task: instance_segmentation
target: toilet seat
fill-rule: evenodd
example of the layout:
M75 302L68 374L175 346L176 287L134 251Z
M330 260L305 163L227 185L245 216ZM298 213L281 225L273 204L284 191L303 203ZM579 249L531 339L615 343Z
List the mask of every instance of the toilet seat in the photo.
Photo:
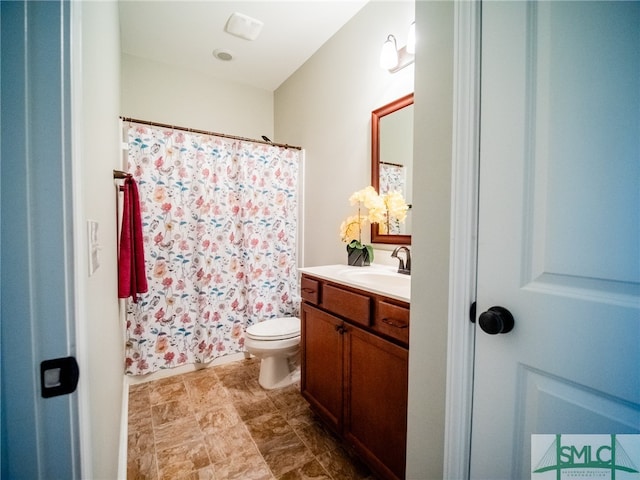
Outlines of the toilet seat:
M256 340L269 341L283 340L293 338L300 336L301 330L300 323L300 319L296 317L281 317L260 322L247 328L246 333L248 338Z

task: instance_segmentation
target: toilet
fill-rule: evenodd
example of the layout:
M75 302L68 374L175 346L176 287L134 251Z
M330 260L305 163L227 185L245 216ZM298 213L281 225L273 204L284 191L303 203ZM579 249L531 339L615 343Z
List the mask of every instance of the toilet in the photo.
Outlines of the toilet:
M299 317L282 317L262 321L247 328L244 345L247 352L261 359L259 378L259 383L263 388L268 390L285 387L294 383L300 379L299 356L301 328Z

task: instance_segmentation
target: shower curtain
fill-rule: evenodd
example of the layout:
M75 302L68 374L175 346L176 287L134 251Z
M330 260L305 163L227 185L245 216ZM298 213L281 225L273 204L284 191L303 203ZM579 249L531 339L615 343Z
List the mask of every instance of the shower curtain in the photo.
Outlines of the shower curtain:
M127 374L140 375L185 364L206 363L218 357L242 351L246 327L265 319L298 314L297 238L299 150L165 128L131 124L128 129L128 169L138 184L149 292L141 295L137 304L127 300L125 368Z
M399 192L406 198L406 176L404 166L390 163L380 162L379 183L379 192L384 193L396 191ZM396 218L392 218L387 233L392 234L403 234L401 222Z

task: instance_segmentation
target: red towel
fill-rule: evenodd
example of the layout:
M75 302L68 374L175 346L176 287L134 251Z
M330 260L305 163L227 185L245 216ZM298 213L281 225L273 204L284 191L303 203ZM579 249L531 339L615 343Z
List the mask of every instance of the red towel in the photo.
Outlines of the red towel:
M128 175L125 180L123 188L124 194L122 224L120 242L118 288L118 298L125 298L132 297L135 304L138 300L138 294L147 292L148 288L145 267L143 240L138 191L136 183L132 176Z

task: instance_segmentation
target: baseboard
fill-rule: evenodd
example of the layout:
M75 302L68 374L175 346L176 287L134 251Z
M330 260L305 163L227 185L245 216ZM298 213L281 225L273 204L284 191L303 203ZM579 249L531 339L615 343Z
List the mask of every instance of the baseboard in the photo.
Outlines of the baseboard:
M128 437L128 403L129 383L125 376L123 379L123 392L121 416L120 441L118 459L118 479L127 479L127 459Z
M237 353L228 355L216 358L216 359L206 364L190 364L168 369L164 369L142 376L132 376L126 375L125 380L128 385L133 385L152 381L173 376L187 373L221 365L224 364L241 360L245 358L245 352L239 352Z

